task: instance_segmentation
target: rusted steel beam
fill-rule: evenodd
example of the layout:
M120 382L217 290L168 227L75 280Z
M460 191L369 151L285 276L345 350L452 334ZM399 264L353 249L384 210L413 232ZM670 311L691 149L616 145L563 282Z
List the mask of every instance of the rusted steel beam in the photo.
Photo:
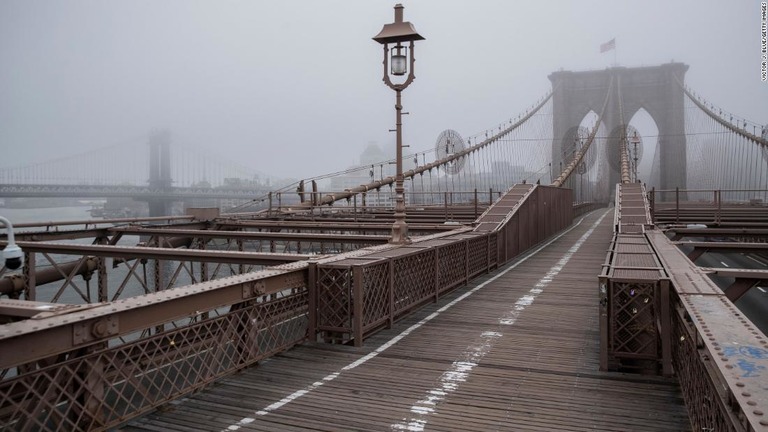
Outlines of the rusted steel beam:
M116 227L108 230L112 232L120 232L124 234L145 235L164 235L185 236L194 238L215 239L238 239L292 241L315 242L337 242L358 244L386 243L390 236L380 235L327 234L319 233L294 233L242 231L204 230L189 230L157 228L129 227Z
M737 278L734 282L725 289L724 292L729 300L732 302L736 302L738 300L752 288L760 282L760 279L741 278Z
M720 268L706 267L700 267L701 271L708 274L713 274L724 277L741 278L748 278L760 280L768 280L768 270L750 269Z
M306 286L306 264L294 264L282 269L273 269L245 274L140 296L104 304L94 305L87 309L71 309L74 313L67 313L70 309L53 312L42 312L30 319L0 326L0 370L32 362L83 347L180 319L196 316L202 312L239 303L279 291Z
M381 223L377 219L375 223L361 222L353 222L331 221L332 225L326 225L320 224L316 221L282 221L260 220L238 220L237 222L226 220L217 220L215 224L218 228L240 228L269 229L313 231L355 231L360 232L381 231L390 232L393 225ZM419 224L409 225L409 231L449 231L454 228L440 224Z
M145 258L152 259L242 264L272 265L311 259L315 255L276 253L264 253L229 251L216 251L160 248L136 246L82 245L40 242L16 242L22 249L28 252L42 252L75 255L90 255L116 258L133 259Z
M730 242L690 242L676 241L672 244L689 246L694 248L687 254L688 260L695 261L705 253L713 251L721 252L725 251L730 252L743 252L768 251L768 243L752 243Z
M97 220L98 219L88 219L69 221L57 221L35 222L14 224L14 227L18 229L24 228L55 227L79 225L94 226L98 225L122 223L132 223L149 222L168 221L193 220L195 217L188 215L184 215L180 216L167 216L155 217L133 218L121 218Z
M686 255L688 259L692 262L694 262L707 252L707 249L703 248L695 248L692 250Z
M16 233L15 236L17 240L26 241L52 241L69 240L87 238L94 238L107 235L107 232L105 228L94 228L92 229L71 230L53 231L36 231ZM0 235L0 239L6 239L5 235Z
M719 389L704 397L720 399L718 406L722 406L732 418L740 419L747 430L758 430L765 421L763 412L768 406L768 390L765 386L765 375L759 371L768 370L768 352L763 339L749 321L743 319L739 311L705 273L713 270L722 275L735 274L747 279L756 275L766 275L768 271L751 270L699 268L685 257L682 251L667 238L665 234L655 229L645 233L668 272L681 306L689 320L689 328L695 337L696 355L691 361L702 361L706 358L711 366L702 368ZM690 343L683 339L678 340L677 344ZM680 383L689 387L696 384ZM703 376L695 379L707 379Z
M15 236L17 240L28 241L54 241L101 237L106 236L110 227L100 227L77 229L63 229L59 230L59 225L47 227L50 229L39 231L31 231L17 232ZM166 225L168 227L172 227L178 229L204 229L208 227L207 222L192 222L185 223ZM163 225L151 225L152 228L158 229L162 229ZM6 239L6 234L0 234L0 239Z
M696 237L720 237L749 236L763 236L768 237L768 229L731 228L683 228L673 227L666 230L676 234L672 241L677 241L681 237L689 236Z
M768 250L768 244L760 243L725 242L689 242L677 241L673 244L691 246L696 248L717 249L740 250L747 250L751 251L760 250Z
M71 261L66 263L58 264L58 271L55 267L39 269L35 269L34 275L35 285L41 285L62 280L66 278L64 275L79 276L85 275L99 268L98 263L98 259L94 256L87 256L84 264L78 268L80 260ZM25 290L24 281L22 275L10 275L0 279L0 295L9 295ZM178 248L179 247L188 247L191 242L191 238L175 237L168 239L162 247ZM123 233L118 233L112 240L116 240ZM129 261L134 258L123 258L123 261ZM32 244L40 244L38 241ZM70 274L76 269L76 273Z
M95 307L92 305L79 305L41 302L25 300L5 299L0 302L0 317L30 318L43 313L53 314L70 313L76 310L83 310Z
M52 267L47 267L35 270L35 284L39 286L61 280L66 277L61 274L69 275L79 266L78 272L71 276L81 276L90 273L97 269L98 265L98 259L92 256L88 256L82 265L79 260L58 264L58 268ZM24 290L24 281L22 275L11 275L0 279L0 295L8 295Z

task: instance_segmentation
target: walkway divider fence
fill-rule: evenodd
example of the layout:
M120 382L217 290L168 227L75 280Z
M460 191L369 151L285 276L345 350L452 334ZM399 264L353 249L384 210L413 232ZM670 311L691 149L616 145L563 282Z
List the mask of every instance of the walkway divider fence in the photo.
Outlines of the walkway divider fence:
M571 224L573 220L574 210L571 190L547 186L518 184L500 198L479 218L475 229L434 235L398 248L388 249L331 262L310 264L310 314L310 340L317 333L326 342L345 343L351 341L360 346L366 336L383 327L390 327L397 320L427 302L436 301L447 292L467 283L475 277L502 265Z

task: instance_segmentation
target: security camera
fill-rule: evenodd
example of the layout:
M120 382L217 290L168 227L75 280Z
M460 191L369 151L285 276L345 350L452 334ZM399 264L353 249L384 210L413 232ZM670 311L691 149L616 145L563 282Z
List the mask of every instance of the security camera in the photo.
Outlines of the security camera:
M15 270L22 266L23 258L23 253L20 247L17 246L14 241L14 237L13 226L9 220L4 217L0 216L0 222L6 227L8 232L7 237L8 242L2 254L5 261L5 266L11 270Z
M5 265L9 270L15 270L22 266L23 260L23 253L20 247L13 245L8 245L3 251L3 256L5 260Z

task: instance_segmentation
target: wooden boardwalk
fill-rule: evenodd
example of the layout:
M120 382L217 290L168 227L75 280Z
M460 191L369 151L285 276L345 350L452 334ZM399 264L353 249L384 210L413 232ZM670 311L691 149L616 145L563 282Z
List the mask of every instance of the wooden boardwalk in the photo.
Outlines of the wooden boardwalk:
M677 382L672 379L598 371L599 342L597 277L611 238L612 213L601 209L523 262L518 261L478 280L367 340L362 348L314 343L305 344L219 382L205 390L169 405L166 409L135 420L121 429L128 431L254 430L265 431L343 430L560 431L672 431L691 430Z

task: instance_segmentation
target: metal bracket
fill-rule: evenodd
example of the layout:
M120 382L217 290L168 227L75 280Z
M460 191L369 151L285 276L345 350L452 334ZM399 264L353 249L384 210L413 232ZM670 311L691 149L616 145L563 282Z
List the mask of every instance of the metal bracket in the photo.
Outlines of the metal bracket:
M73 328L73 345L79 345L116 335L119 333L119 322L117 316L107 316L94 320L92 320L75 324Z

